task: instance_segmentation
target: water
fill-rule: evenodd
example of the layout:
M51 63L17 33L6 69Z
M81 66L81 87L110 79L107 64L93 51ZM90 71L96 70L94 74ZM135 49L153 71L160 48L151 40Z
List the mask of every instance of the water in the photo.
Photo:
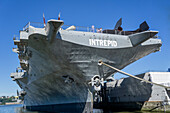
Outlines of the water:
M0 113L41 113L39 112L33 112L27 111L25 108L24 110L21 104L16 104L18 105L0 105Z
M39 112L27 111L27 110L23 108L21 104L17 105L0 105L0 113L46 113L44 112ZM96 109L92 111L94 111L94 113L103 113L102 110L98 110ZM135 113L150 113L152 112L147 112L135 111L137 112L132 112ZM133 113L131 112L109 112L112 113ZM155 111L154 113L156 113Z

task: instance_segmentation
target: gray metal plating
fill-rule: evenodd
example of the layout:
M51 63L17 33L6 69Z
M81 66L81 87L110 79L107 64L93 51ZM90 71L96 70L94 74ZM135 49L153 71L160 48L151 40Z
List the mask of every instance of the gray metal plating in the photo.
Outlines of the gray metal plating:
M70 104L74 105L75 109L79 109L81 112L90 111L93 106L93 101L92 94L89 87L88 83L94 75L99 74L98 68L97 66L98 60L102 60L103 62L107 63L112 66L122 69L126 66L151 53L159 51L162 44L160 39L151 38L159 32L155 31L146 31L130 35L123 35L102 33L86 32L60 29L64 22L60 20L49 20L47 24L44 28L36 28L30 25L24 28L24 31L20 31L20 40L14 39L14 43L18 48L13 49L14 52L18 53L20 61L21 67L24 71L24 76L20 77L14 77L16 73L11 75L23 90L26 91L26 95L24 97L24 103L28 108L36 110L41 110L39 106L58 105L63 105ZM105 78L110 76L115 72L107 67L103 67ZM90 108L86 106L90 106Z

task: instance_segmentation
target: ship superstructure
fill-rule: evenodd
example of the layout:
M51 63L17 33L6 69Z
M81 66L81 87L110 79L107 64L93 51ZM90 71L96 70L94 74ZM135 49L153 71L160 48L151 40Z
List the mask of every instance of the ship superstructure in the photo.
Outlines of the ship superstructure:
M11 74L11 76L17 83L21 88L24 92L24 104L28 110L34 110L44 111L73 112L91 112L93 107L93 95L89 83L94 76L95 75L100 73L100 70L97 65L99 60L101 60L106 63L117 68L121 69L128 65L149 54L160 50L162 43L160 39L156 39L155 36L158 32L156 31L148 31L146 30L138 32L127 34L122 31L118 29L116 33L98 32L100 33L94 32L93 28L87 27L88 31L79 31L75 30L80 27L71 26L66 29L65 30L63 24L65 23L61 20L52 20L54 19L48 21L46 26L41 27L37 27L31 24L33 23L28 23L20 33L20 38L14 38L14 44L18 46L12 50L17 53L20 61L21 71ZM104 67L103 70L104 79L112 75L115 71L107 67Z

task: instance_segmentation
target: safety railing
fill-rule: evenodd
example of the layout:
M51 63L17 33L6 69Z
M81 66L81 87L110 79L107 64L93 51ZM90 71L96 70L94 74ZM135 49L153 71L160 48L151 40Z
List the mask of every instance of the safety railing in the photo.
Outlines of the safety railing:
M69 30L80 31L87 32L102 33L110 34L125 35L130 35L135 33L137 32L129 31L123 31L110 29L98 28L93 27L95 26L87 27L81 26L67 25L63 25L61 28L64 30ZM28 31L29 26L32 26L36 28L42 28L46 27L44 25L44 23L36 22L28 22L23 28L24 31ZM154 36L153 38L158 38L158 36Z
M18 35L14 35L13 40L20 40L20 37Z
M129 35L125 32L127 31L112 30L109 30L101 28L96 28L93 26L89 27L81 26L67 25L63 25L61 28L64 30L69 30L80 31L87 32L102 33L110 34L125 35ZM36 28L44 28L44 23L36 22L28 22L23 28L24 31L28 31L29 26L32 26ZM74 29L67 29L71 27ZM133 32L130 32L128 33L133 34Z
M100 33L104 33L102 31L104 30L101 28L94 28L93 26L91 27L80 26L68 25L63 25L61 28L64 30L72 30L77 31L89 32ZM72 28L73 29L71 29L71 28Z
M109 29L111 30L107 29L99 28L94 28L93 26L91 27L78 26L70 25L63 25L61 28L64 30L81 31L86 32L103 33L110 34L124 35L135 34L132 32L128 32L128 33L125 31L113 30Z
M92 32L92 31L91 27L78 26L70 25L63 25L61 28L64 30L68 30L68 29L68 28L73 27L73 29L70 29L69 30L79 31L88 32Z
M36 28L44 28L44 24L39 22L28 22L23 28L24 31L27 31L30 25L31 26L32 26Z

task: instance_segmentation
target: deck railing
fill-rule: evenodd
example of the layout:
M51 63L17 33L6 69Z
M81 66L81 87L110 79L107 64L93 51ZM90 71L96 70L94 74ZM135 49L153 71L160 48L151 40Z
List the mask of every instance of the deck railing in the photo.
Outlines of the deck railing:
M77 31L90 32L99 33L103 33L103 30L105 30L105 33L112 34L122 35L126 35L134 34L134 32L130 32L127 34L126 31L124 31L114 30L114 33L110 33L108 32L110 31L103 28L96 28L93 26L89 27L81 26L67 25L63 25L61 28L61 29L66 30L70 27L73 26L75 27L73 28L76 28L71 30ZM36 28L44 28L44 26L45 28L44 23L36 22L28 22L23 28L24 31L27 31L30 25L31 26L32 26ZM152 38L161 38L159 37L157 35Z
M28 22L23 28L24 31L29 29L27 28L30 26L32 26L36 28L44 28L44 24L39 22Z
M16 35L14 35L13 40L20 40L20 36Z
M95 33L99 32L99 30L98 32L99 28L96 28L92 29L92 27L78 26L75 26L76 29L74 30L77 31L90 32L97 32ZM28 22L23 28L24 32L26 30L28 30L29 26L32 26L36 28L44 28L44 23L36 22ZM64 31L65 30L73 25L64 25L61 27Z
M82 31L87 32L91 32L91 27L78 26L70 25L64 25L61 27L64 31L65 30L70 27L73 26L75 27L75 31Z
M66 29L72 26L74 26L75 30L74 28L74 31L78 31L89 32L99 33L103 33L103 30L105 30L104 34L105 33L108 33L109 35L109 31L110 31L112 30L107 30L102 28L98 28L88 27L81 26L67 25L63 25L61 28L64 30L68 30ZM122 35L127 35L125 32L125 31L114 30L114 33L112 34ZM132 32L129 34L133 34L133 32ZM113 33L110 33L111 34Z

